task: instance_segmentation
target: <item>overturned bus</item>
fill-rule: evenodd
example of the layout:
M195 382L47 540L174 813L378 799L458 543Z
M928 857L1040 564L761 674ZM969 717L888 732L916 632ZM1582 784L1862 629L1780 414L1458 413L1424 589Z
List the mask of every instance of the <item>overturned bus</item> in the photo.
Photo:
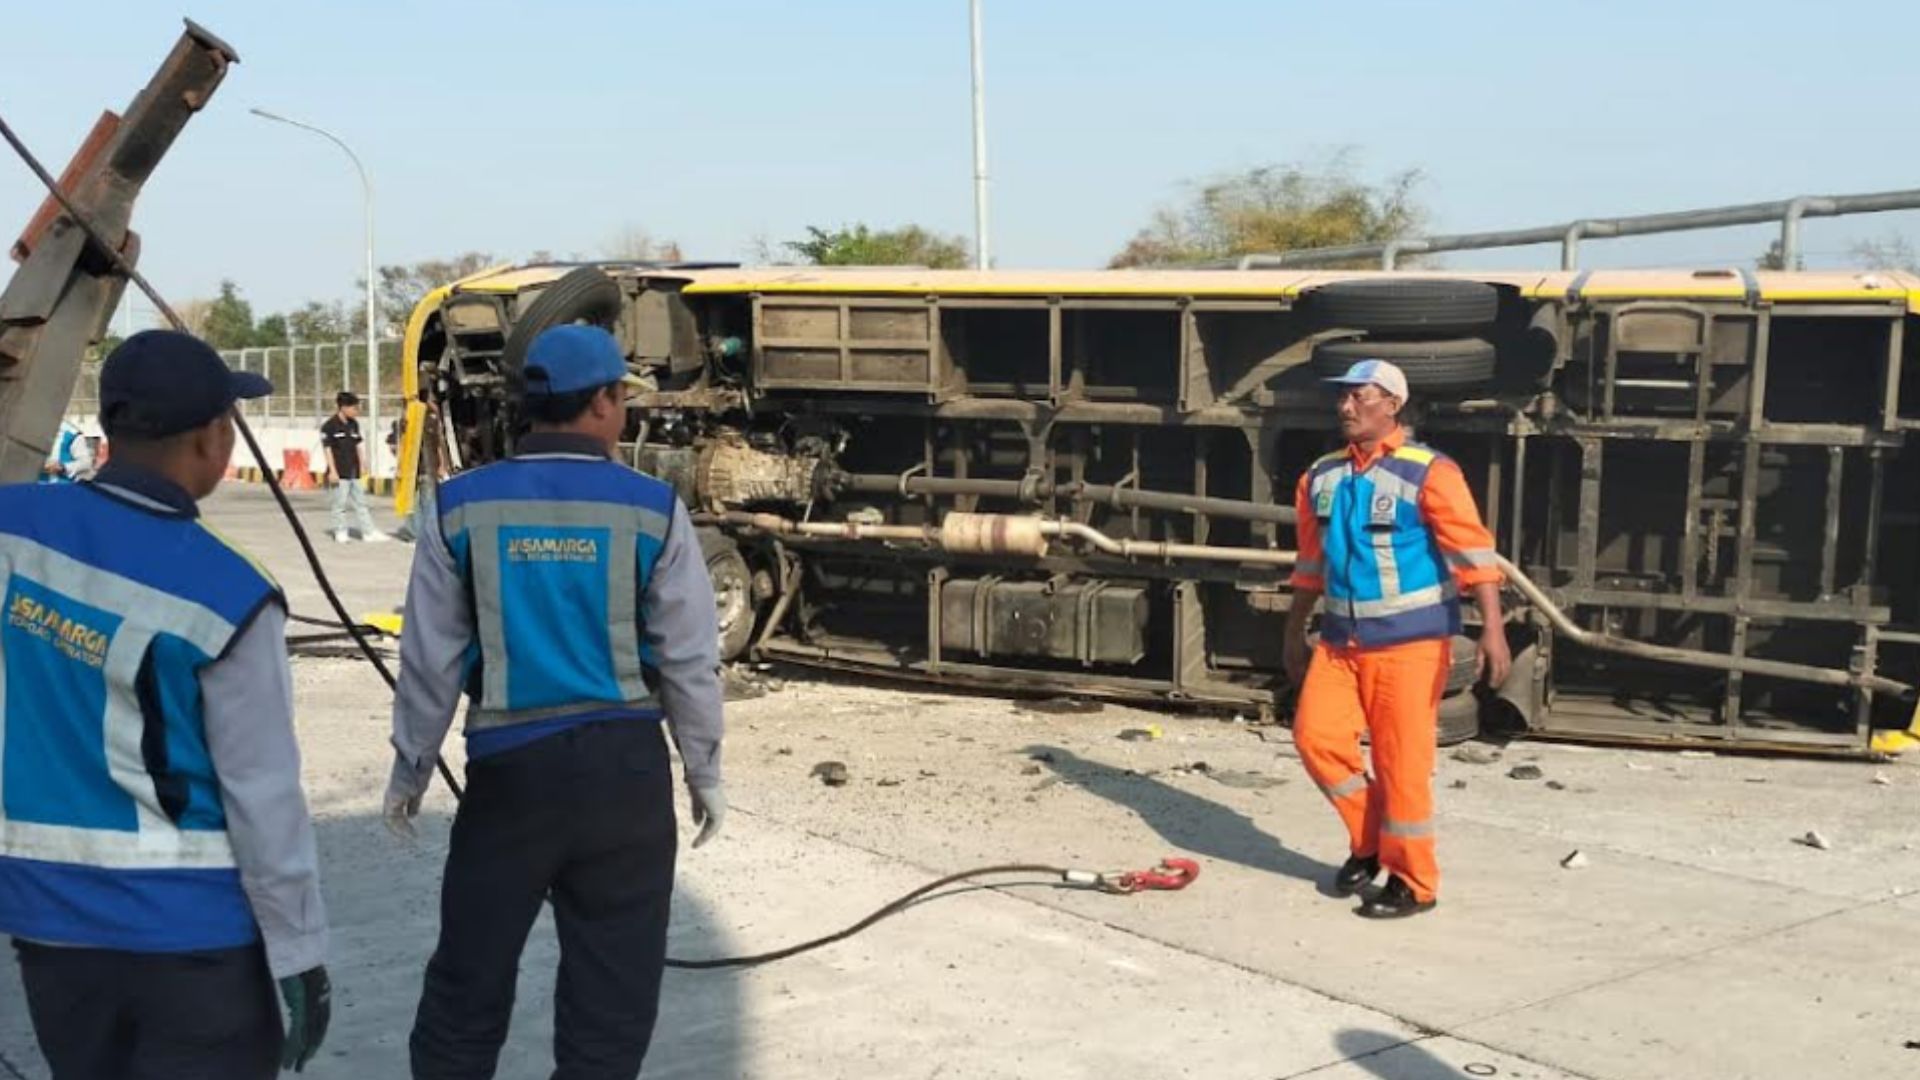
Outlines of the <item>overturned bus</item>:
M1284 714L1290 692L1280 659L1297 476L1340 440L1323 376L1370 355L1395 360L1410 376L1417 436L1460 462L1508 563L1515 673L1497 697L1471 686L1472 664L1458 664L1442 713L1444 736L1462 738L1489 721L1563 737L1866 753L1875 729L1905 726L1920 673L1920 453L1905 447L1920 422L1920 279L1896 273L1634 272L1451 274L1216 270L1005 272L615 265L526 267L487 273L433 292L415 312L406 335L410 405L402 487L509 454L516 430L512 386L531 336L557 322L590 321L612 328L650 389L633 400L627 452L633 466L672 481L696 516L716 588L724 653L1001 689L1188 702Z

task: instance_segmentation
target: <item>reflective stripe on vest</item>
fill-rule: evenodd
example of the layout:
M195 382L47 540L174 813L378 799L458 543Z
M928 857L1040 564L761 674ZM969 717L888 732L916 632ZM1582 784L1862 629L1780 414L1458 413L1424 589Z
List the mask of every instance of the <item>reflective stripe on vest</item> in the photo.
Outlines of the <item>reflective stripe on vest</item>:
M1428 471L1439 454L1411 442L1380 458L1366 470L1356 473L1346 453L1327 455L1314 464L1309 483L1309 499L1321 526L1325 588L1321 636L1331 644L1377 646L1456 634L1461 628L1457 594L1446 560L1420 515L1419 495Z
M236 947L259 936L235 866L217 774L207 745L199 684L200 670L221 656L258 610L279 595L271 579L196 520L132 507L87 485L0 489L0 932L64 944L138 951L175 951Z
M612 708L655 713L659 706L645 679L649 658L640 621L640 600L662 549L677 497L670 486L610 461L580 457L544 457L508 460L454 478L440 487L442 533L472 593L478 647L469 668L470 733Z

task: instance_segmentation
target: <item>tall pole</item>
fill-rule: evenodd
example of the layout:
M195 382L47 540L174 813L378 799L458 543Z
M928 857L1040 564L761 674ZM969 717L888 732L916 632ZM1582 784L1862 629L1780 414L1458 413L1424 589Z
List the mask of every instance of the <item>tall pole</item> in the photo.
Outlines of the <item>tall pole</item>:
M975 267L983 270L990 267L988 216L987 171L981 14L981 0L970 0L973 126L975 229Z
M365 287L365 324L368 390L367 401L367 433L364 442L371 476L379 476L379 452L384 443L381 433L379 414L380 381L374 270L375 264L374 192L369 177L360 159L344 141L329 131L258 108L251 108L250 112L262 118L290 125L324 137L344 152L353 163L363 185L365 228L364 281Z

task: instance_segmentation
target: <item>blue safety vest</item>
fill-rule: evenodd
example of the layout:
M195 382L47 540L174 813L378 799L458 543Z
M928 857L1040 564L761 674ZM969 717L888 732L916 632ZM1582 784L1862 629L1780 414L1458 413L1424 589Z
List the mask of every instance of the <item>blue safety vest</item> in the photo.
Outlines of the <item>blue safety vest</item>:
M652 663L641 620L640 605L673 519L677 497L670 485L604 458L563 453L521 455L454 477L439 487L438 504L442 534L472 597L475 640L469 650L467 672L469 756L497 753L573 725L604 719L658 719L662 714L646 674Z
M1451 637L1461 631L1458 595L1444 556L1420 513L1419 494L1430 468L1443 457L1436 450L1409 442L1381 457L1364 471L1355 472L1348 452L1330 454L1313 463L1308 494L1322 537L1325 590L1321 622L1322 639L1333 645L1383 646L1414 640Z
M258 940L258 929L236 869L220 788L205 736L199 674L222 655L265 604L281 601L270 576L192 517L149 510L89 485L28 486L0 488L0 804L0 932L40 942L144 952L173 952L238 947Z

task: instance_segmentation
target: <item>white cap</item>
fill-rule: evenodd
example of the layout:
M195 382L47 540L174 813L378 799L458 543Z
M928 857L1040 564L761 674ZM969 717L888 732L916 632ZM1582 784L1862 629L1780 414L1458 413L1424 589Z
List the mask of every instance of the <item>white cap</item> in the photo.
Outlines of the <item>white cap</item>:
M1409 399L1407 379L1399 367L1389 362L1377 359L1368 359L1354 363L1345 375L1324 380L1330 383L1349 386L1374 385L1403 402Z

